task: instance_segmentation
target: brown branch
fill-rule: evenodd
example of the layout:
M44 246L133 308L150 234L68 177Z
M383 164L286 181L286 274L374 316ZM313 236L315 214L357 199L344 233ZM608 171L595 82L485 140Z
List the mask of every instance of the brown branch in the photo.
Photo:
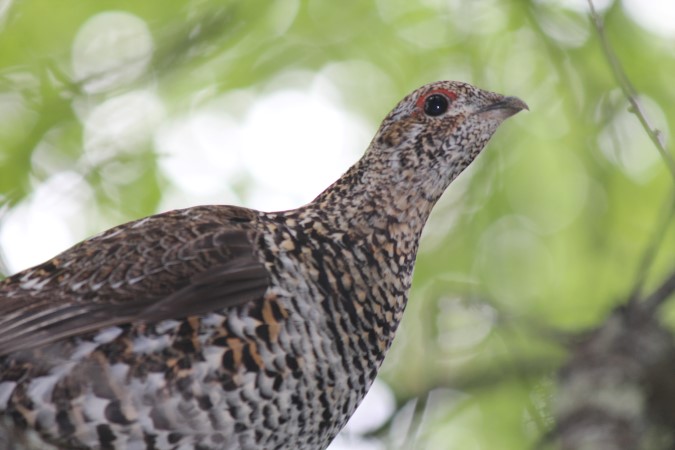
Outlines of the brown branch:
M660 130L653 126L647 116L638 98L637 91L628 77L606 36L602 19L595 9L593 0L587 0L590 8L590 15L596 30L605 56L611 68L613 74L617 82L631 106L631 112L636 115L644 129L660 154L674 181L675 181L675 161L672 155L667 149L663 135ZM675 212L675 195L669 201L669 206L657 225L655 233L642 258L634 286L628 301L635 302L640 297L644 281L665 236L668 227ZM645 309L653 312L670 294L655 297L656 293L651 295Z
M634 302L642 297L642 290L648 273L656 257L666 235L671 222L675 216L675 192L673 192L667 202L659 219L652 237L645 250L638 266L636 277L632 291L628 298L628 302ZM651 306L646 305L645 308L651 308Z
M650 295L644 301L644 307L646 311L653 312L666 300L675 292L675 269L668 278Z
M630 80L627 76L618 58L614 52L608 41L604 31L604 27L602 19L596 11L592 0L588 0L590 11L590 15L592 19L602 46L603 52L612 70L614 77L631 105L631 112L635 114L662 157L674 181L675 181L675 161L666 146L664 137L662 132L652 125L642 105L639 101L637 92Z
M675 343L669 330L660 324L658 318L645 309L643 302L619 306L585 341L576 346L570 360L558 373L558 390L555 403L557 425L551 436L558 441L563 450L585 448L602 450L631 448L672 449L675 444L675 414L671 406L675 400L675 381L672 376L675 370ZM675 274L656 292L657 296L666 296L675 289ZM658 437L658 444L651 440Z
M549 438L556 440L562 450L589 448L601 450L632 448L670 449L675 447L675 412L672 407L675 402L675 340L671 331L660 322L656 309L675 292L675 271L650 295L644 298L641 294L645 279L663 240L675 210L675 198L670 197L670 205L657 222L655 233L644 252L634 288L627 302L617 307L601 325L574 346L570 359L558 373L558 390L554 404L556 426ZM637 98L637 94L605 36L602 22L595 9L592 0L587 1L605 54L616 80L648 135L654 143L675 181L675 162L667 150L661 133L651 125Z

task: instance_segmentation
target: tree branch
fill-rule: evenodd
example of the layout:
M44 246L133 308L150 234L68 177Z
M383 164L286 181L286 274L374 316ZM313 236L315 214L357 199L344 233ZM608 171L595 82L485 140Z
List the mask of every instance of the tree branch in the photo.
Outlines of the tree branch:
M675 180L675 161L672 155L667 149L663 133L651 124L644 109L638 99L637 93L629 78L627 76L619 60L610 45L606 37L602 19L596 11L592 0L588 0L590 11L590 15L598 35L605 56L611 68L613 74L617 82L631 105L631 112L635 114L662 157L674 182Z
M651 267L667 233L668 228L675 216L675 192L672 192L670 197L664 207L653 234L643 254L637 269L637 274L632 291L628 298L628 302L634 302L642 297L642 289L648 273ZM658 305L649 306L645 304L645 308L656 308Z
M644 300L644 309L652 313L666 300L675 292L675 269L668 278L650 295Z
M605 34L602 19L595 9L593 0L587 0L590 8L590 15L598 35L605 56L611 68L613 74L618 84L631 105L631 112L635 114L660 154L674 181L675 181L675 160L667 148L662 132L652 125L638 99L637 91L626 74L618 58L612 48ZM658 225L653 238L645 251L640 264L634 287L629 297L629 302L637 301L640 296L644 281L665 236L668 227L675 212L675 194L669 201L670 206L663 215ZM660 287L656 292L649 297L648 304L644 306L645 310L653 313L658 306L665 301L672 291L662 291ZM667 280L661 288L668 286ZM662 293L658 296L654 296L658 293Z

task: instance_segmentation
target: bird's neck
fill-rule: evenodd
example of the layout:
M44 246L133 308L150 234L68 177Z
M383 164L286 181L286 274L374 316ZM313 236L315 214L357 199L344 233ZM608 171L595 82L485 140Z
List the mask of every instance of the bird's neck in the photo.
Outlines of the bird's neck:
M415 178L417 172L406 167L403 161L382 157L382 153L366 153L366 155L313 201L299 209L267 215L275 223L283 222L286 227L275 227L276 233L293 235L296 240L308 243L307 252L293 253L292 258L308 258L305 264L317 269L308 275L321 289L323 299L321 305L335 315L345 317L339 324L346 330L334 338L368 336L367 346L353 345L362 360L359 366L373 377L391 343L405 308L421 233L432 208L453 176L441 175L441 169L427 169L424 180ZM352 364L350 355L346 365Z
M388 240L411 250L416 249L416 244L433 207L446 187L455 176L447 177L447 181L437 179L440 175L427 173L427 179L412 179L419 176L415 171L407 170L398 163L372 158L367 154L330 186L304 208L331 223L332 228L354 236L368 236L376 233L386 236Z
M283 215L283 220L294 225L295 236L312 243L312 261L321 260L321 266L331 274L322 278L318 269L316 281L326 294L328 307L337 314L345 314L348 319L342 323L348 336L369 336L368 345L360 350L365 370L374 371L380 364L392 341L406 305L420 237L426 221L436 201L441 195L445 183L436 179L425 181L408 178L413 171L399 170L398 163L384 163L385 159L371 157L367 154L340 178L309 204Z

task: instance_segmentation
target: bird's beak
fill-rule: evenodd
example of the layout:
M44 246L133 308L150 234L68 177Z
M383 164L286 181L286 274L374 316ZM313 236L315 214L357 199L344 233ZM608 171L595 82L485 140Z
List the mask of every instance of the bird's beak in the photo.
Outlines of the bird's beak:
M513 115L524 109L525 110L529 110L528 104L516 97L511 96L509 97L505 97L478 110L475 114L485 113L491 111L498 111L498 114L504 119Z

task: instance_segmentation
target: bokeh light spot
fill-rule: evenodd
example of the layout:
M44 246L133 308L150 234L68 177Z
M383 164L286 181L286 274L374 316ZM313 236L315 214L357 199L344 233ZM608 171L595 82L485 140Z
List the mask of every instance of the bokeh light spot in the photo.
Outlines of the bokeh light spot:
M622 5L630 17L637 23L646 30L659 34L667 38L671 38L675 37L675 3L671 0L623 0Z
M128 84L134 81L145 72L151 60L154 47L152 36L145 22L133 14L115 11L99 13L91 18L81 26L74 40L72 50L72 66L76 80L82 83L84 90L89 93L98 93L108 91Z
M615 91L605 99L605 103L598 106L613 109L613 116L611 120L600 133L598 139L599 148L604 156L619 168L634 181L643 183L652 179L661 160L658 152L636 116L627 110L627 104L620 91ZM669 134L666 117L663 111L656 102L647 97L641 97L639 101L646 112L649 119L666 138Z
M478 257L475 272L482 281L490 294L499 304L506 305L514 311L530 309L533 304L555 285L552 257L543 240L534 233L524 227L522 218L515 216L506 216L492 225L484 234L478 247Z
M93 108L85 119L84 130L84 147L88 163L96 165L113 158L119 157L120 153L129 152L137 149L141 146L150 142L152 135L161 122L164 116L164 109L160 98L152 92L146 90L142 91L135 91L112 98Z

